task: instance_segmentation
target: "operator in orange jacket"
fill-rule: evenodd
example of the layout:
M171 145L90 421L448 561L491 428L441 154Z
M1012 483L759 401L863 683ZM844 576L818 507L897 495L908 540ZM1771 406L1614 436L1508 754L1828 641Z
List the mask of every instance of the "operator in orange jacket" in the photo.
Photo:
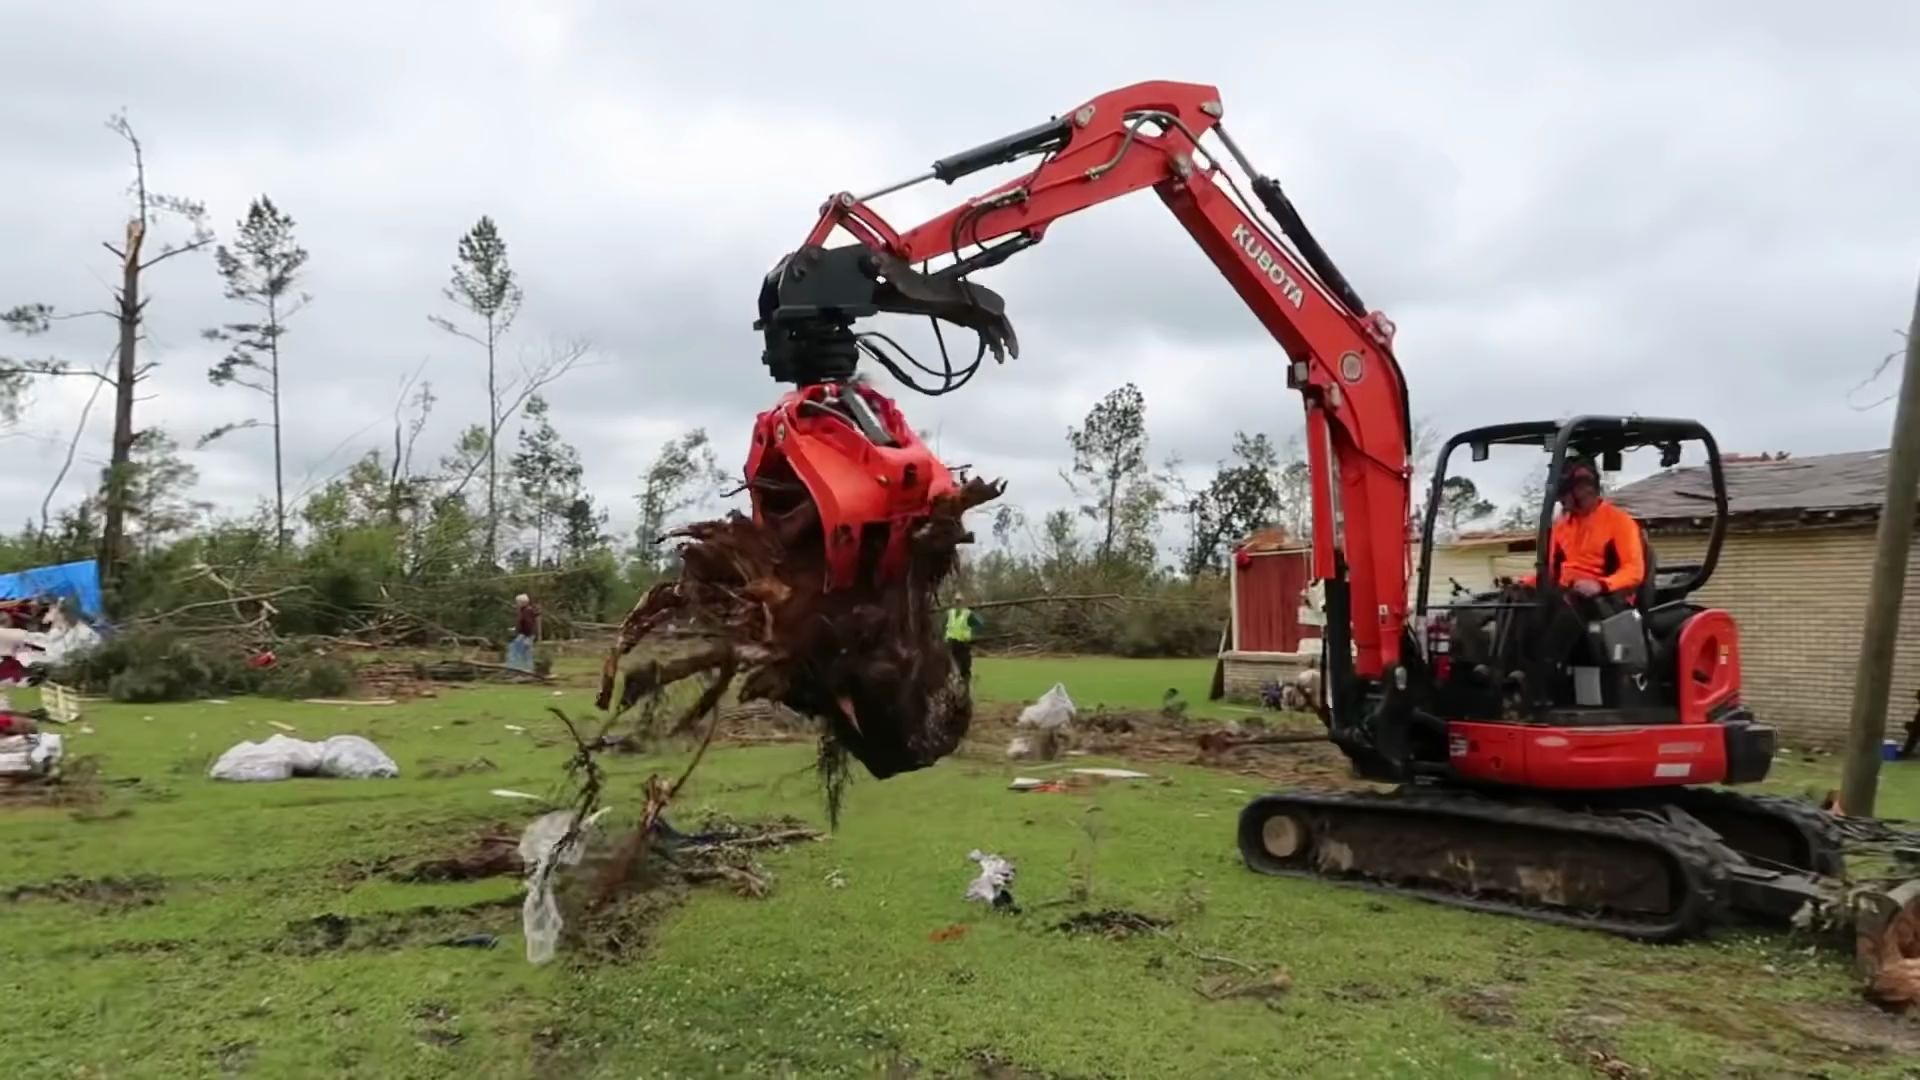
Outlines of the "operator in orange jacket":
M1583 598L1615 596L1629 605L1645 576L1645 557L1639 524L1631 514L1602 496L1598 471L1590 460L1578 457L1563 470L1560 492L1561 515L1556 519L1550 534L1549 566L1559 587ZM1530 572L1519 583L1529 587L1536 586L1536 575Z
M1589 622L1609 616L1633 605L1646 574L1646 558L1640 525L1632 515L1601 495L1599 468L1588 458L1576 458L1563 469L1559 491L1561 512L1551 529L1548 569L1562 592L1538 640L1542 659L1556 665L1566 663L1584 635ZM1532 589L1537 583L1537 576L1529 572L1519 583Z

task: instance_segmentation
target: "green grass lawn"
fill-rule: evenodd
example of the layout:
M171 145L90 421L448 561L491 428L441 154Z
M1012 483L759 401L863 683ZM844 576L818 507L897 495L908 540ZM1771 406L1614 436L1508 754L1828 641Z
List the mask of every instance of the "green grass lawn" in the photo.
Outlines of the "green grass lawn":
M160 707L93 705L69 752L98 759L110 796L86 809L0 807L0 984L8 1004L0 1076L680 1076L684 1075L1583 1076L1621 1060L1660 1076L1899 1075L1920 1057L1920 1023L1886 1020L1859 1002L1845 961L1783 940L1730 935L1666 948L1246 873L1233 851L1232 820L1256 782L1203 769L1152 767L1157 779L1070 795L1009 793L1007 763L965 756L882 784L856 776L837 834L766 857L773 894L754 901L718 886L696 890L618 962L569 954L541 969L525 962L515 880L406 885L366 871L381 859L448 852L494 822L517 831L540 807L488 794L497 787L557 796L568 746L545 707L590 708L590 689L463 689L408 706L347 708L257 701ZM677 820L784 813L824 822L810 746L715 747L680 797ZM1200 705L1211 669L1205 662L983 660L978 669L984 696L1024 701L1062 680L1081 706L1155 707L1169 685ZM399 780L220 784L204 778L212 758L236 740L270 736L276 720L304 737L364 733L401 763ZM1019 915L962 902L974 847L1014 859ZM1111 941L1055 930L1068 915L1111 906L1172 920L1167 932ZM1213 1000L1201 993L1240 973L1209 955L1288 975L1286 993ZM653 760L617 760L607 801L631 814L643 775L683 764L682 750ZM1885 813L1920 817L1920 766L1893 765L1883 783ZM1788 790L1832 784L1834 762L1786 760L1775 786ZM491 951L436 944L475 932L501 936ZM428 777L484 756L497 770Z

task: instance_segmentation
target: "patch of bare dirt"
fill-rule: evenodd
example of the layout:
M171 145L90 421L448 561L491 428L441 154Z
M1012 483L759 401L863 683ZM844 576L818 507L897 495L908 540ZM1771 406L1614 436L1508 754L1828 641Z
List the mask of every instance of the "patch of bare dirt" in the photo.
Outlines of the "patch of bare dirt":
M1444 1000L1450 1011L1461 1018L1481 1026L1504 1027L1513 1025L1517 1019L1513 1006L1514 988L1502 985L1491 985L1470 988L1447 996Z
M1618 1056L1607 1039L1599 1034L1576 1028L1563 1028L1555 1032L1554 1039L1561 1048L1563 1057L1575 1066L1586 1068L1592 1075L1609 1080L1636 1080L1653 1075L1649 1071Z
M1835 1050L1845 1054L1861 1052L1880 1054L1911 1060L1920 1060L1920 1022L1861 1006L1830 1004L1809 1004L1786 1010L1793 1026L1808 1035L1830 1045Z
M284 933L268 946L269 951L300 956L311 956L335 951L388 950L423 944L451 944L476 935L508 933L517 926L521 897L511 896L454 907L430 906L364 916L349 916L331 912L288 923Z
M429 758L422 760L419 776L424 779L444 779L489 772L498 771L498 765L484 756L479 756L465 762L449 763L436 758Z
M450 854L418 860L392 868L385 875L397 881L416 883L462 881L521 874L524 866L518 851L519 837L518 830L507 824L496 824L483 831L462 848Z
M1112 940L1117 940L1160 931L1172 925L1170 920L1121 909L1106 909L1080 912L1055 924L1054 929L1065 933L1092 935Z
M0 900L15 903L32 900L92 904L115 908L147 906L159 903L159 894L165 890L165 879L150 875L137 875L130 877L83 878L68 876L41 883L19 885L0 893Z
M17 807L82 809L96 805L104 798L107 785L100 775L100 759L96 754L63 760L57 774L49 777L0 777L0 808Z

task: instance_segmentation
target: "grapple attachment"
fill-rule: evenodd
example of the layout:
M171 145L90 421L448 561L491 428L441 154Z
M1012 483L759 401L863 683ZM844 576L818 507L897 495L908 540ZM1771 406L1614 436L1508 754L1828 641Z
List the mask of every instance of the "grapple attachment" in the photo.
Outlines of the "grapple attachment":
M858 579L898 580L907 569L910 531L931 514L933 501L956 490L951 473L918 438L895 403L863 383L806 384L784 395L774 407L758 415L746 470L755 520L792 522L793 529L809 528L807 504L817 516L825 548L829 590L845 588Z
M836 248L805 245L782 259L762 282L755 326L765 334L764 362L775 379L797 386L757 419L745 473L757 520L797 529L809 527L808 515L817 515L829 570L826 589L844 589L857 581L896 582L908 571L910 537L929 519L935 501L956 492L953 476L923 443L893 401L856 378L858 357L872 356L909 386L935 394L953 389L968 376L946 368L947 385L929 389L915 382L887 351L851 328L857 320L883 312L924 316L974 330L980 337L979 358L990 350L998 361L1019 351L999 295L950 272L923 275L893 254L857 244Z

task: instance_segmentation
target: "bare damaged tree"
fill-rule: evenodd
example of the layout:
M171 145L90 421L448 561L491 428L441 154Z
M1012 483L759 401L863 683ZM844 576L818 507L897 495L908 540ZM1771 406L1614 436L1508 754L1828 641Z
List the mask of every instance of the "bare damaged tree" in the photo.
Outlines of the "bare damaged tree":
M417 370L403 381L400 395L396 400L393 413L393 454L390 468L386 514L389 525L398 525L403 511L414 503L411 469L415 447L435 401L429 382L419 380Z
M112 308L64 313L45 303L24 304L0 314L0 321L17 331L32 335L46 332L56 320L97 316L112 319L119 330L112 375L88 368L76 368L56 359L0 364L0 406L8 404L4 391L24 376L89 376L115 388L115 418L109 463L103 479L104 522L100 557L103 577L109 588L118 583L128 552L127 538L132 461L137 433L133 423L136 385L153 370L153 362L141 363L138 350L146 302L141 291L143 273L168 259L201 249L213 241L203 203L150 190L147 183L143 144L124 113L115 113L106 126L127 143L132 157L131 206L122 243L102 242L120 262L120 285L114 289ZM185 241L154 243L151 234L157 219L170 214L182 220L190 230Z
M284 551L287 539L281 415L281 337L286 333L285 321L312 299L294 288L309 253L294 240L294 221L263 194L251 203L247 216L239 222L234 249L222 244L215 251L217 269L225 284L225 296L259 310L259 320L238 322L203 331L204 338L229 344L232 350L208 371L209 381L217 386L232 384L252 390L268 399L270 418L263 423L272 430L274 464L276 549ZM217 427L199 439L200 447L235 431L263 425L257 417Z
M494 473L494 453L501 431L521 410L529 398L568 373L591 348L590 342L575 339L550 341L536 353L522 356L518 374L491 390L494 414L489 426L480 429L486 444L453 482L445 497L459 496L481 469L487 469L495 486L489 493L486 558L492 562L497 538L496 510L498 503L497 477Z
M429 316L430 322L446 331L484 347L487 357L488 439L484 457L487 480L484 558L490 563L495 561L499 520L497 452L498 433L531 391L522 394L512 406L501 407L507 393L497 382L497 353L499 341L509 330L519 310L523 294L508 258L506 245L491 217L484 215L459 241L450 286L443 291L446 298L481 321L478 331L463 329L445 317Z

